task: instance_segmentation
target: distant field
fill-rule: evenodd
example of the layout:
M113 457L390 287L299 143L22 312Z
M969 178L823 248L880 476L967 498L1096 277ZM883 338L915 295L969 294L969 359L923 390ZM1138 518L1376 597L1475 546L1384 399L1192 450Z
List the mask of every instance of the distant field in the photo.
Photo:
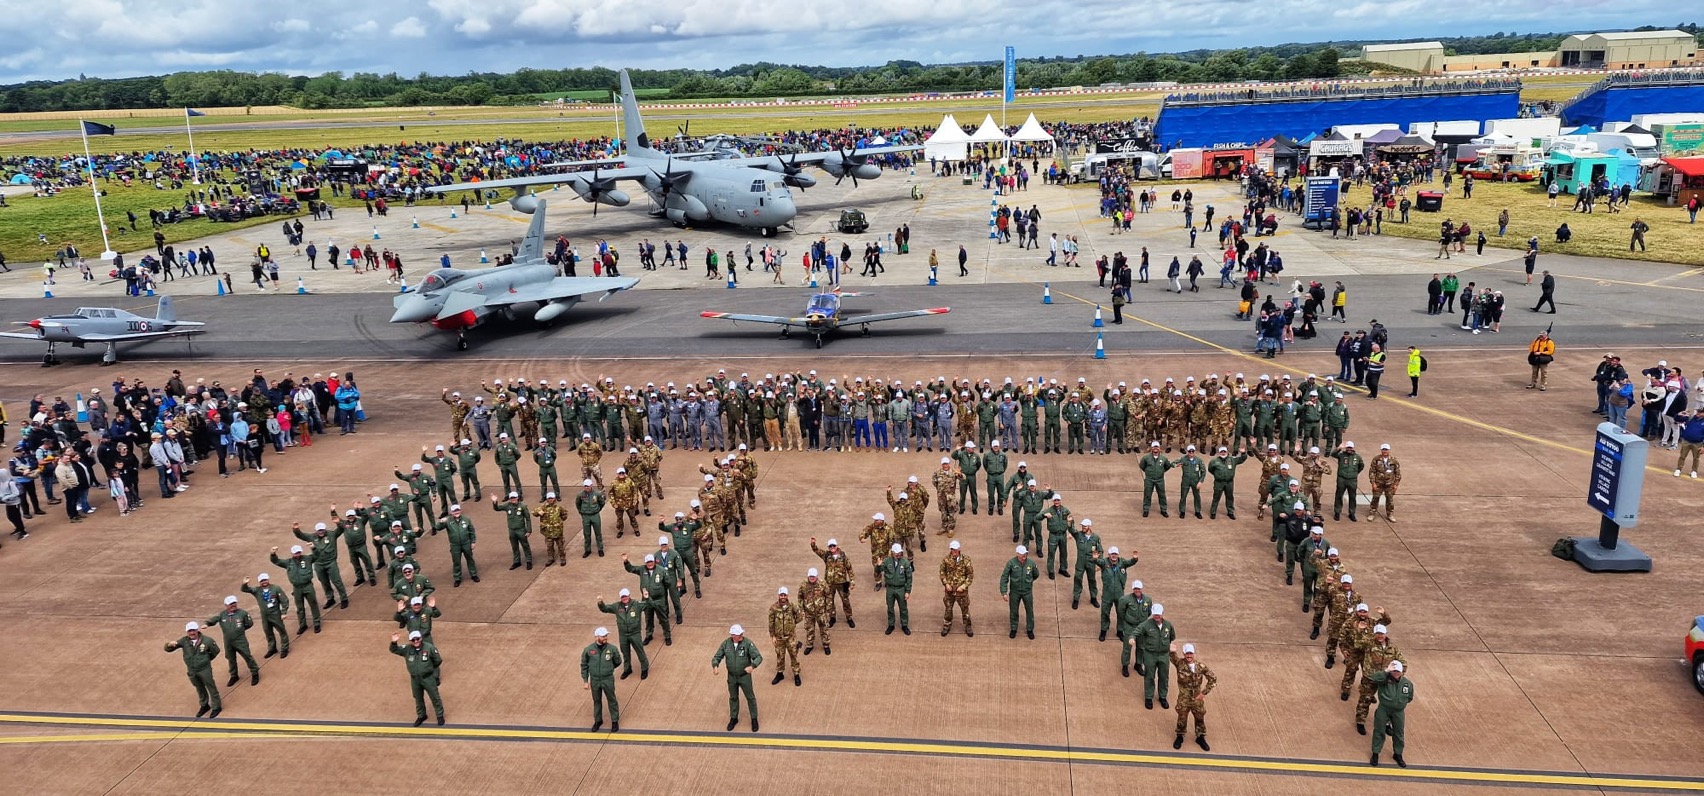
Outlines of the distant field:
M541 101L552 101L558 99L566 99L581 100L591 102L606 102L612 99L610 92L596 89L562 92L552 92L536 93L531 96ZM665 97L670 93L670 89L662 88L634 89L635 96L640 99L653 99Z

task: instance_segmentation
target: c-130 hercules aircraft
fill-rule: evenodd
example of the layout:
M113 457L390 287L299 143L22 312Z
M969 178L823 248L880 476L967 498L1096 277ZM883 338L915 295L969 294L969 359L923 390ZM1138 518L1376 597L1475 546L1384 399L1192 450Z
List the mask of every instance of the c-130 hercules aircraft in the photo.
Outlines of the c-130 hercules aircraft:
M565 184L586 202L607 205L621 207L629 204L630 196L615 186L622 181L637 181L657 206L653 213L677 225L711 220L744 228L759 229L764 236L773 236L798 215L789 187L808 188L816 181L802 172L805 165L816 165L837 179L877 179L882 170L867 161L872 156L921 150L922 146L910 145L756 157L715 158L714 153L671 154L651 147L627 72L620 71L622 111L627 127L628 144L626 156L605 161L578 161L551 165L560 168L594 167L591 171L577 171L429 187L428 192L446 193L458 190L512 189L516 195L508 203L516 210L530 214L538 208L538 198L529 192L533 186Z

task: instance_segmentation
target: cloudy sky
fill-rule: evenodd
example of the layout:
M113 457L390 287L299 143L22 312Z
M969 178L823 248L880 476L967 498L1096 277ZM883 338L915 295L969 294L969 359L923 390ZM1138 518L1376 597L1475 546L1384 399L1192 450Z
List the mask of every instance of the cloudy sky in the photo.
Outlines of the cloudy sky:
M335 70L437 74L583 66L716 68L755 61L833 65L879 64L894 58L936 62L997 59L1003 45L1015 45L1021 57L1178 50L1348 38L1404 38L1520 31L1619 29L1644 24L1672 24L1675 5L1648 0L1515 0L1492 4L1411 0L1285 0L1268 13L1261 6L1227 0L1152 0L1135 13L1127 0L1040 0L1004 5L982 0L867 0L854 4L821 0L433 0L389 3L305 0L277 4L199 0L0 0L0 19L7 20L8 42L0 51L0 83L88 76L115 77L220 68L312 74ZM1020 18L1041 21L1029 35L1014 35L1013 21Z

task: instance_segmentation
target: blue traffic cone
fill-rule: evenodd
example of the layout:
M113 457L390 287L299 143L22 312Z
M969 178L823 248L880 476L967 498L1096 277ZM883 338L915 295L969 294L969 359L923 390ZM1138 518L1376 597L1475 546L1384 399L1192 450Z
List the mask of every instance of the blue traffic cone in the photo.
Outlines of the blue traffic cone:
M417 217L412 217L412 229L419 229L420 227Z
M481 248L480 252L479 263L488 263L490 262L485 249Z
M1097 331L1094 359L1105 359L1106 357L1104 346L1103 334Z
M77 421L81 423L88 423L88 415L87 406L83 394L79 392L76 395L76 403Z
M1044 282L1044 293L1042 301L1043 304L1053 304L1049 283Z
M487 199L483 208L488 211L493 209L491 204Z
M928 286L938 286L938 267L931 267L928 279Z
M1100 305L1096 305L1092 327L1093 328L1103 328L1105 324L1103 320L1102 309Z
M145 292L145 296L150 298L155 297L155 293L153 288L153 284L150 280L146 285Z
M216 296L225 296L227 293L223 280L216 279L217 291Z
M406 281L406 279L399 280L399 293L404 293L408 292L408 286L406 285Z
M48 298L50 299L54 297L51 290L51 286L45 283L44 284L44 298Z
M809 287L814 290L819 288L819 284L816 276L813 270L811 277Z
M299 295L305 295L309 293L305 288L305 283L304 278L299 276L296 288L296 293Z
M372 240L380 240L380 234L375 224L372 228Z
M454 219L458 218L457 211L452 207L449 218Z
M733 265L730 261L727 277L727 281L726 288L733 289L738 287Z

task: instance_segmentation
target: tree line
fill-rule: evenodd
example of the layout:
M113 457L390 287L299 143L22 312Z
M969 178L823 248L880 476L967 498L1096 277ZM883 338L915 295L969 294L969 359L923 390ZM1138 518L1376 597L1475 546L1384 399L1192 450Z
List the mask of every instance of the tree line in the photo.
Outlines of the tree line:
M221 70L116 79L88 78L0 85L0 112L284 105L308 109L432 105L530 105L577 92L599 101L617 86L616 71L601 68L523 69L510 73L471 72L460 76L328 72L315 76ZM1375 66L1346 58L1371 40L1167 53L1021 59L1017 64L1018 89L1162 82L1197 83L1261 80L1328 79L1367 72ZM718 70L631 70L635 88L659 90L676 99L717 98L769 99L789 96L991 91L1002 85L1002 65L997 62L928 65L898 59L879 66L853 67L798 66L759 62ZM1498 34L1440 39L1451 54L1553 50L1564 34ZM1678 27L1698 35L1698 27L1689 23Z

